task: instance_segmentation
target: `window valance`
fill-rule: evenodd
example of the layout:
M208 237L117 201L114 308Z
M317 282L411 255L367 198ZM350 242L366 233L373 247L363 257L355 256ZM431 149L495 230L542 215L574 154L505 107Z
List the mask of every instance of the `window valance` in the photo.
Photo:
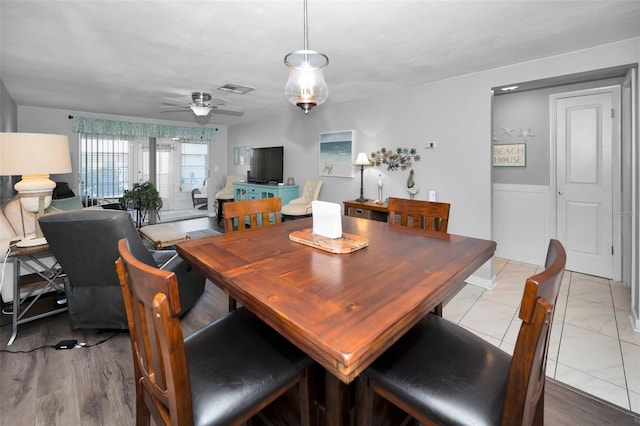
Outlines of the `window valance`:
M192 140L216 140L216 128L195 127L177 126L158 124L110 120L81 117L73 117L73 131L77 133L106 135L117 136L135 136L165 138L180 138Z

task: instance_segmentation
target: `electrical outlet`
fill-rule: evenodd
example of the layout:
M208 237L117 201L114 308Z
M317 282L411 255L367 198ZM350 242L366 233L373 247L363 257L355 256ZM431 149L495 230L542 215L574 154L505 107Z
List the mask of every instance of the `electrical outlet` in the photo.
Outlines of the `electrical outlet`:
M424 148L427 149L434 149L436 147L436 143L434 142L426 142Z

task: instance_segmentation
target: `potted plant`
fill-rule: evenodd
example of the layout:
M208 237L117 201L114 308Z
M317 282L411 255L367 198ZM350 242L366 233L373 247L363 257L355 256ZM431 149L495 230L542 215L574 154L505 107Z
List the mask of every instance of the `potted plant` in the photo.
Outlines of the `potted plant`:
M123 196L119 198L120 203L126 207L133 206L137 213L136 222L139 228L146 217L146 213L149 213L149 219L150 223L154 223L158 210L160 210L162 206L162 200L159 193L153 183L148 181L143 183L135 183L130 190L125 190Z

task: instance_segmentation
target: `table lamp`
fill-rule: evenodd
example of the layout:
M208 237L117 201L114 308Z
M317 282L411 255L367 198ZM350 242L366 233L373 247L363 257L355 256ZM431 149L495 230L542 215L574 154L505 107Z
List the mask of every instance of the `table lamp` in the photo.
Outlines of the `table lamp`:
M372 164L371 163L366 153L362 152L357 155L356 160L354 164L360 166L361 181L360 184L360 197L355 200L357 201L363 202L368 200L363 196L363 172L364 166L368 166Z
M55 183L48 178L50 174L70 173L72 171L68 137L63 135L28 133L0 133L0 175L22 175L22 179L16 183L14 187L18 194L22 208L36 214L36 238L22 240L17 246L24 247L46 244L37 220L39 216L43 215L45 210L50 204Z

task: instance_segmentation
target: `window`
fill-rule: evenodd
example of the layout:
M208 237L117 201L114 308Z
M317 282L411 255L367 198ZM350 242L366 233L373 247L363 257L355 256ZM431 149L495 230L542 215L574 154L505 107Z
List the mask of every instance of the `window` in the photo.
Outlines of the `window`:
M129 140L124 138L96 135L84 135L80 136L80 166L81 192L84 205L90 205L117 202L119 197L124 193L124 189L129 186Z
M208 175L208 158L207 151L208 145L205 143L183 142L181 145L181 175L180 187L182 191L190 191L195 188L200 188L204 185Z
M80 160L81 188L84 205L93 205L118 202L118 198L135 182L143 182L149 180L149 139L145 137L125 138L104 135L98 136L81 134ZM176 191L189 192L194 188L200 188L205 184L208 174L208 142L181 140L173 140L169 138L157 138L156 145L155 167L156 171L156 185L166 208L177 208L182 202L175 205L172 200L181 198ZM192 203L189 197L188 204Z

